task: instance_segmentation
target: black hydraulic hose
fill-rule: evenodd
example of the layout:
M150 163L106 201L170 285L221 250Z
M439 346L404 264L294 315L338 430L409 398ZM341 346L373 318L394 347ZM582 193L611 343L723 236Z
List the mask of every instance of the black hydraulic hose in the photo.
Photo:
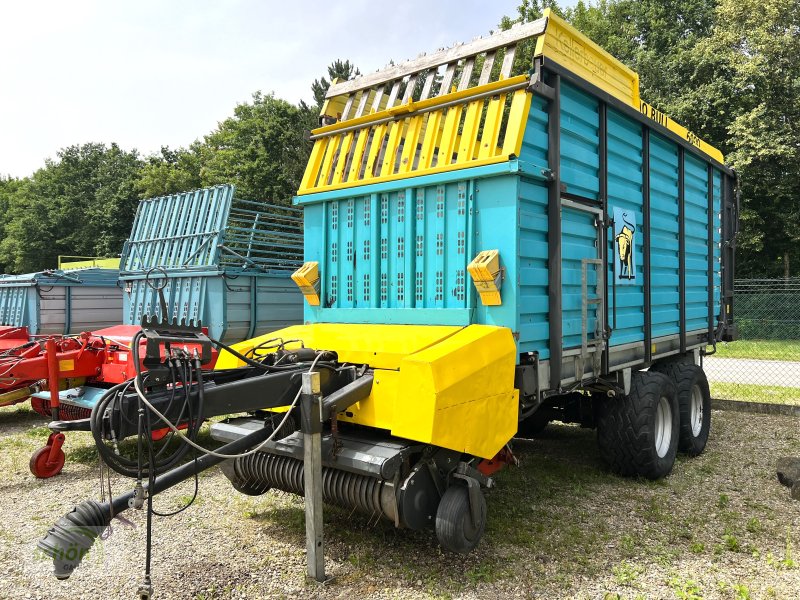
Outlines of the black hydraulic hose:
M176 378L175 367L172 359L168 360L170 371L172 388L170 398L165 411L165 414L169 414L176 396ZM159 458L165 453L171 442L174 436L174 432L170 430L164 443L161 449L156 453L155 458ZM180 423L183 416L183 407L176 422ZM151 455L152 455L152 439L151 437L149 446ZM191 402L185 402L184 407L188 404Z
M278 366L266 365L256 360L249 358L235 350L231 347L217 340L209 338L214 345L224 350L249 365L267 371L289 371L294 370L298 367L295 365L290 365ZM325 366L331 369L330 365L325 365L325 363L317 363L317 366Z
M128 386L129 381L114 387L107 391L93 407L90 419L91 431L97 448L102 460L114 471L126 477L135 478L139 477L139 458L141 454L141 448L136 459L129 459L117 453L107 446L103 437L103 418L109 405L117 399L119 390ZM176 449L175 453L161 460L156 460L154 464L157 471L162 471L176 465L186 454L190 449L188 445L182 444ZM199 423L194 426L199 430L200 417L195 418L191 411L191 402L189 398L189 390L184 387L185 401L188 405L189 419ZM147 427L149 436L149 427Z
M97 538L110 523L112 517L128 509L136 491L132 490L122 495L115 497L112 502L85 501L60 518L37 545L42 552L53 559L55 577L66 580L78 566ZM153 496L178 484L187 479L220 463L225 459L212 455L206 454L197 459L157 476L152 484L148 484L145 489ZM265 427L219 448L218 452L226 455L242 453L266 440L272 432L271 427Z

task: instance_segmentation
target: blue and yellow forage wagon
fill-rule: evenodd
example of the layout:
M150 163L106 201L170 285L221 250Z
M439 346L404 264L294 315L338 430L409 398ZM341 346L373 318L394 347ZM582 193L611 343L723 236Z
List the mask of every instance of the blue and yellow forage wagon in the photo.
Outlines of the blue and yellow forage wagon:
M110 503L87 501L63 518L39 545L56 558L56 573L66 577L76 565L58 561L69 524L103 526L114 513L219 462L237 491L259 495L273 488L306 495L309 573L321 578L321 500L391 520L398 527L433 530L445 550L472 551L483 535L487 508L483 493L497 470L513 460L512 437L535 434L553 420L596 427L601 454L614 472L657 479L670 473L678 450L695 456L704 450L710 429L710 397L701 359L710 345L734 338L732 296L738 181L718 151L640 99L637 75L548 10L542 19L329 87L314 145L295 203L304 210L304 265L291 276L305 298L304 322L230 347L209 339L221 352L215 371L169 384L147 377L102 403L91 424L102 457L117 471L149 482ZM192 418L248 412L212 425L212 436L227 445L191 464L161 466L165 458L118 461L107 441L143 433L131 427L140 406L149 411L152 428L177 427L188 421L183 405L195 411L182 440L194 446Z

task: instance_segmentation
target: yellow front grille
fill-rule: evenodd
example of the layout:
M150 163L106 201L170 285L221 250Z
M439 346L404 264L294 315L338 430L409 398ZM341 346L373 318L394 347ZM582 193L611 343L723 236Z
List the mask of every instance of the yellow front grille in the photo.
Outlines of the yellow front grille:
M299 190L300 195L398 179L506 161L510 156L519 154L531 100L531 93L527 91L528 76L523 75L416 102L412 101L362 117L314 130L315 144Z

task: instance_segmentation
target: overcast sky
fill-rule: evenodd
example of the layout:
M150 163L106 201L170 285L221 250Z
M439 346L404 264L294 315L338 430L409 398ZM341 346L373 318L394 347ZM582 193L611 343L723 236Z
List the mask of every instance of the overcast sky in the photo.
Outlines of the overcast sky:
M389 59L400 61L485 34L496 26L504 14L515 16L518 0L351 0L335 2L315 0L190 0L30 0L24 1L0 0L0 174L23 176L30 174L64 146L89 142L116 142L126 149L135 148L146 154L157 151L161 145L184 146L207 133L231 113L235 104L247 101L258 89L293 102L311 101L310 82L326 73L326 66L336 58L351 59L365 74L387 65Z

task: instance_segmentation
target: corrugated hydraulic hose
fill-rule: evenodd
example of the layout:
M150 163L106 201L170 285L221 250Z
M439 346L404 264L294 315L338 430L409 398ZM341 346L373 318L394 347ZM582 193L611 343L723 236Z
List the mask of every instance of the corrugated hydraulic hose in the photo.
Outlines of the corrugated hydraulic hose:
M53 559L54 573L58 579L67 579L78 566L97 538L109 524L113 516L127 510L136 493L135 489L113 498L113 502L97 502L93 500L85 501L60 518L37 545L39 551ZM144 490L157 494L221 462L221 458L207 454L156 477L152 490ZM222 453L240 453L261 443L268 438L272 431L270 427L265 427L217 449Z

